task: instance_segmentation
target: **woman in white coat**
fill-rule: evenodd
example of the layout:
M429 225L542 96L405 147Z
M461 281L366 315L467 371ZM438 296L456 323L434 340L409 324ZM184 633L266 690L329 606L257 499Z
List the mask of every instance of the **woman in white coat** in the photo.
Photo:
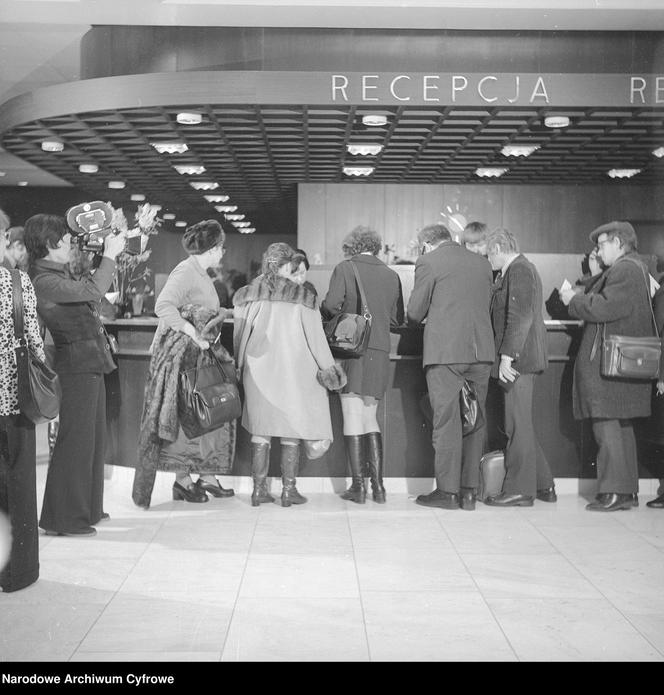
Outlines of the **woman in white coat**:
M254 483L252 506L275 500L267 491L267 477L271 437L281 437L282 506L306 503L306 498L299 494L295 486L299 460L299 440L332 441L332 430L327 391L342 388L346 380L342 369L335 364L326 340L315 294L295 281L302 258L287 243L270 244L263 257L262 274L251 283L234 294L234 353L244 387L245 396L242 424L251 435L252 476Z

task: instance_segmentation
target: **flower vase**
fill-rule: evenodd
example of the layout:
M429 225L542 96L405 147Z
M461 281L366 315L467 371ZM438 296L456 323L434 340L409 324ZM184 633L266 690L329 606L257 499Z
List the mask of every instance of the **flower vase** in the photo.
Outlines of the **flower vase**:
M141 293L132 295L131 304L132 302L132 312L134 316L138 316L142 314L143 311L144 295Z

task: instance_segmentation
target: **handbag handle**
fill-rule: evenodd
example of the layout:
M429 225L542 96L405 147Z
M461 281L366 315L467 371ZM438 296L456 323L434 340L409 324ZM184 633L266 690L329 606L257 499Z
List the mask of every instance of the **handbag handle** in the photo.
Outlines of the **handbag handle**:
M367 301L362 282L361 281L359 273L356 266L351 259L349 262L353 270L360 293L361 300L362 304L362 309L363 315L365 319L370 322L372 318L372 316L369 310Z

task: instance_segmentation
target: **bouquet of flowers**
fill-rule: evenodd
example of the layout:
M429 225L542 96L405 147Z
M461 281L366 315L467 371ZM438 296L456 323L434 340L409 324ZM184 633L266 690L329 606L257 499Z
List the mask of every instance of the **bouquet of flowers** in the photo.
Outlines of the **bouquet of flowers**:
M128 239L135 237L141 237L140 254L131 254L123 251L116 258L116 271L113 283L113 289L117 294L115 301L119 306L124 307L134 294L140 293L144 294L148 288L147 281L153 272L146 265L152 251L146 247L150 236L158 234L162 221L157 215L158 209L147 202L139 206L135 215L135 225L130 230L123 209L113 209L111 227L117 232L125 231Z

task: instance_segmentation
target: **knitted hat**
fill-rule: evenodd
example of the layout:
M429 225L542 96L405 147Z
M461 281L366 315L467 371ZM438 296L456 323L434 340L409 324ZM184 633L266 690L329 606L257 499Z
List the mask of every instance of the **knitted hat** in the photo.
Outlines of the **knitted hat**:
M189 255L199 255L211 249L216 246L224 243L225 235L219 222L215 220L204 220L193 225L187 228L182 239L182 246Z

